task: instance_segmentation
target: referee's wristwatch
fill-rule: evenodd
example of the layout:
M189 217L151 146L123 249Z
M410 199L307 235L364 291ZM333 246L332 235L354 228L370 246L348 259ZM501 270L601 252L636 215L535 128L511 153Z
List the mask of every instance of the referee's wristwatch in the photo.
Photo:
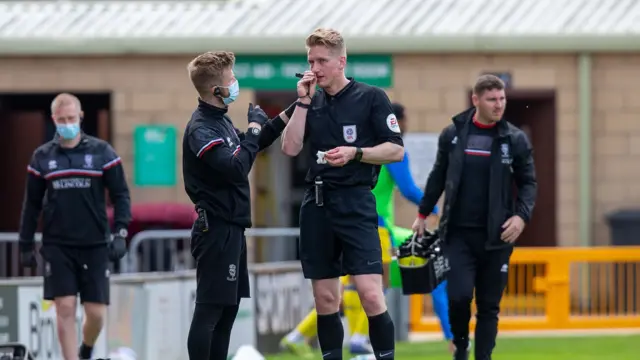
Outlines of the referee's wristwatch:
M356 152L354 156L354 161L360 162L362 158L363 154L363 152L362 148L358 147L356 148Z

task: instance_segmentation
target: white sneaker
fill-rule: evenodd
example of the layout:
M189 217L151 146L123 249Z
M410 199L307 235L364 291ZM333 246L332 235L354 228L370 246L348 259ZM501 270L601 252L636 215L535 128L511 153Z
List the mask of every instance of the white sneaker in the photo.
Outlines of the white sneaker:
M376 359L375 355L371 354L366 354L368 355L359 355L351 359L352 360L376 360Z

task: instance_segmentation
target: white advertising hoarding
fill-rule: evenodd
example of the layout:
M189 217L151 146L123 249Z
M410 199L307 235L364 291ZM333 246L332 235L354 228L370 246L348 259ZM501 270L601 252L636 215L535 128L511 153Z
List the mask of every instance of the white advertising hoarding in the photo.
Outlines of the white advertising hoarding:
M20 286L18 289L18 341L26 345L37 360L65 360L62 356L57 333L57 325L55 307L54 302L43 300L43 291L41 286ZM108 354L106 338L105 334L107 330L103 330L97 341L94 350L94 356L99 357L106 357ZM84 315L82 308L78 302L76 318L76 326L79 345L82 337L82 326Z

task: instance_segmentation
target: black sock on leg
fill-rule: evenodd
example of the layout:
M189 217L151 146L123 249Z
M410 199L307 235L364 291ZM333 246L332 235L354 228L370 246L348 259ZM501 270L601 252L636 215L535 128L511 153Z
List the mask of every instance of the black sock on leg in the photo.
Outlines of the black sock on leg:
M322 353L323 360L342 360L342 347L344 339L344 329L338 312L326 315L318 314L317 321L318 335L318 339Z
M368 318L369 324L369 334L372 348L373 348L375 357L380 360L383 359L385 360L394 359L395 347L395 330L393 322L387 310L383 313Z
M86 345L85 343L82 343L79 349L79 358L82 360L87 359L91 359L92 354L93 350L93 346Z

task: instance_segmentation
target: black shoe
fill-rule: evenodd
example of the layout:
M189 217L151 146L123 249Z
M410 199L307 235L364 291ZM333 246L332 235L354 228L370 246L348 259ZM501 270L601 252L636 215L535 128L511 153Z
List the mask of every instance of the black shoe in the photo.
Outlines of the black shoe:
M453 360L469 360L469 356L471 347L471 343L470 341L466 349L462 350L458 349L456 349L454 353Z
M469 360L469 351L467 350L461 350L463 351L456 350L454 353L453 360Z

